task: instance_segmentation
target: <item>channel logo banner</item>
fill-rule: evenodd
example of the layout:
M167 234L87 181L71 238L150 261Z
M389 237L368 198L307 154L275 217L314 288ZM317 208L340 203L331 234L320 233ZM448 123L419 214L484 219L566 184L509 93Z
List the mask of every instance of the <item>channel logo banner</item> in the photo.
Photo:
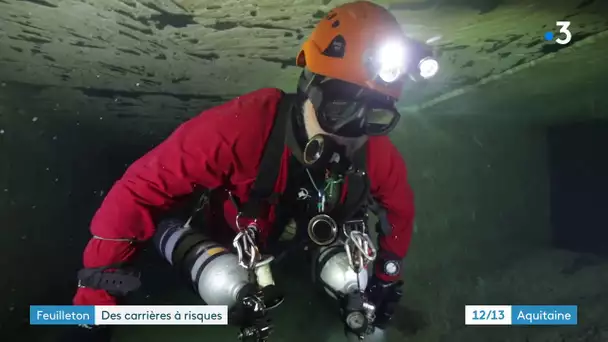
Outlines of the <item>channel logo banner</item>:
M90 325L228 325L228 306L134 306L30 306L30 325L79 325L83 324Z
M559 305L555 306L543 305L531 305L527 306L507 305L465 305L465 325L577 325L578 306L574 305Z

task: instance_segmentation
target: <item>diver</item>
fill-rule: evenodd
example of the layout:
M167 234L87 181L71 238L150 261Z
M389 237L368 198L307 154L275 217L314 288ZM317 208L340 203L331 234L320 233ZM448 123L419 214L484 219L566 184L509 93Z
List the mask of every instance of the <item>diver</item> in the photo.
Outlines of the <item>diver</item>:
M303 243L318 247L319 259L326 262L337 255L331 246L346 246L345 260L362 270L373 253L374 263L365 279L357 278L367 308L372 307L374 312L369 324L382 329L387 326L402 295L401 264L407 253L413 231L414 203L404 160L387 135L401 118L396 106L411 70L420 66L408 53L407 38L395 18L384 8L365 0L339 5L322 18L297 54L296 63L302 70L294 95L271 87L257 90L205 111L179 126L166 140L133 163L111 189L93 218L90 229L93 236L85 248L77 291L72 303L76 305L115 305L140 286L138 274L130 263L143 243L152 240L165 258L175 266L185 265L207 304L222 304L222 297L211 292L212 280L217 280L222 273L214 272L211 280L200 279L213 262L241 264L243 269L255 267L248 251L277 256L288 243ZM231 253L232 246L220 245L191 230L183 229L190 223L159 223L174 206L198 190L204 191L200 214L208 231L239 234L233 243L240 256ZM110 331L105 327L77 328L73 340L109 341ZM366 241L365 222L368 210L378 213L377 242ZM256 298L257 289L241 286L226 300L252 304L246 298ZM351 295L345 290L332 297L342 300ZM344 317L353 330L357 330L355 320ZM222 279L222 292L233 288ZM357 249L361 251L358 261L351 256ZM281 295L268 294L277 304ZM341 306L344 310L355 304L351 301ZM348 240L360 242L348 249ZM251 245L244 247L238 243L243 239ZM275 281L266 279L264 283L272 285ZM224 272L238 279L237 273ZM283 238L293 232L291 240Z

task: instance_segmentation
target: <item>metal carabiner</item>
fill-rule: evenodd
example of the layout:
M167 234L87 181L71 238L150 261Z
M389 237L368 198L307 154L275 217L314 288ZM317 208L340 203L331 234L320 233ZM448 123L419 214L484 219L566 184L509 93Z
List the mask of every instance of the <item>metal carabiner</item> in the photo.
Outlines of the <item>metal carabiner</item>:
M207 193L203 193L199 198L190 215L186 222L184 224L184 228L191 228L191 224L193 220L198 213L205 208L205 207L209 202L209 196Z
M350 239L361 254L368 262L374 261L377 255L377 251L371 239L368 234L358 231L352 231L350 234Z
M344 244L345 249L347 253L347 257L350 265L353 270L358 273L377 257L377 251L373 244L370 237L365 233L353 229L348 235L348 237Z
M354 260L355 256L354 258L353 252L350 247L350 245L348 241L344 242L344 246L349 264L351 268L355 273L359 273L361 270L361 265Z
M240 222L241 212L236 215L236 226L239 231L233 240L233 245L237 251L239 265L249 270L253 269L261 257L259 250L255 242L255 238L257 231L257 220L252 221L247 227L241 227Z

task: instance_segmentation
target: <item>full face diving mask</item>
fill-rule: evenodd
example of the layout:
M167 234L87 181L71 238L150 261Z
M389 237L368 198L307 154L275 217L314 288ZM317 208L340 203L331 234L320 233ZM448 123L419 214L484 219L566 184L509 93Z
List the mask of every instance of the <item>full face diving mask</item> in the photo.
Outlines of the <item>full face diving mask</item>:
M394 104L394 100L387 96L362 88L357 85L334 79L326 79L317 83L313 81L306 86L306 92L317 114L318 122L323 130L332 134L345 137L357 137L365 135L372 136L385 135L392 131L400 119L400 115Z

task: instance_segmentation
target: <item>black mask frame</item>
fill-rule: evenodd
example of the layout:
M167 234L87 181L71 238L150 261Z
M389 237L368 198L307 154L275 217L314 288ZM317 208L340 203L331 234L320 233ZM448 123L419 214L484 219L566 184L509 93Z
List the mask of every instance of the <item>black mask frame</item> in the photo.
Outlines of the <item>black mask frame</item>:
M304 69L301 75L298 86L298 90L306 95L311 102L317 114L318 121L322 129L328 133L346 137L357 137L365 135L372 136L386 135L392 131L398 123L401 115L394 106L395 101L387 96L382 96L352 84L337 80L328 79ZM381 124L370 123L369 118L376 111L380 111L390 118L389 122ZM331 91L335 84L345 88L351 88L342 92Z

